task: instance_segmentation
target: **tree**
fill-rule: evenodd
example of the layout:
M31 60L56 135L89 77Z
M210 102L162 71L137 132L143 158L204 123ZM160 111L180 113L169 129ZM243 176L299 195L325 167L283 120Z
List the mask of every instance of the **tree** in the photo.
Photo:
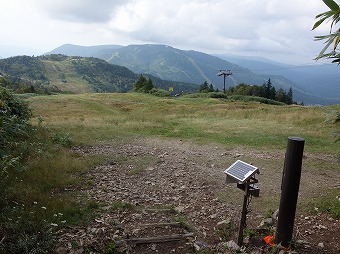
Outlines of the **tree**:
M200 93L204 93L209 92L209 88L208 83L206 80L200 87L199 90Z
M145 82L147 82L146 78L142 75L140 75L138 79L134 85L134 91L140 92L144 86Z
M152 89L154 88L152 81L149 77L144 86L144 92L148 92L147 93Z
M214 92L214 89L213 84L210 84L209 88L209 92Z
M277 92L276 95L276 100L282 102L286 103L284 102L286 102L286 98L287 96L285 92L281 87Z
M340 41L340 29L336 29L335 26L340 20L340 6L335 1L331 0L322 0L328 6L330 10L323 13L319 14L315 17L316 21L312 29L313 30L317 28L325 21L332 20L331 24L330 33L327 35L315 36L315 40L320 41L324 41L325 45L316 58L316 60L323 59L323 58L330 59L335 59L331 62L340 64L340 52L338 48Z
M249 85L242 83L241 83L235 87L234 95L235 94L239 95L252 96L253 94L254 86Z
M140 76L136 82L133 89L137 92L149 93L149 91L153 88L154 88L152 81L150 78L146 78L142 75L140 75Z
M292 104L293 104L293 91L291 86L289 90L288 91L288 92L286 96L286 100L285 103L289 105Z
M270 79L268 79L267 83L263 84L263 87L262 85L264 92L263 97L268 98L266 99L271 99L275 100L276 92L276 91L275 87L273 87Z

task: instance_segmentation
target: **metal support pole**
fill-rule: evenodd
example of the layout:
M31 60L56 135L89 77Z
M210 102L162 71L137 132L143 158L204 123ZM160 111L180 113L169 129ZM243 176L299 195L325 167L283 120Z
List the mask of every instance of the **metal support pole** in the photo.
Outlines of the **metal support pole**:
M224 76L224 82L223 93L227 92L226 91L225 87L226 85L226 75L222 75Z
M245 184L245 189L243 205L241 219L239 228L238 241L238 245L241 246L243 245L243 233L246 223L247 207L249 195L249 184L250 180L248 180Z
M232 75L232 74L230 70L220 70L220 72L216 75L221 76L223 75L224 77L223 92L224 94L226 91L225 87L226 85L226 77Z
M282 190L281 195L276 236L275 241L276 244L282 243L280 244L285 247L289 247L289 244L292 239L292 235L293 231L296 208L298 196L301 173L302 163L304 144L305 140L303 138L295 137L288 137L288 143L285 158L285 162L283 174L281 190Z

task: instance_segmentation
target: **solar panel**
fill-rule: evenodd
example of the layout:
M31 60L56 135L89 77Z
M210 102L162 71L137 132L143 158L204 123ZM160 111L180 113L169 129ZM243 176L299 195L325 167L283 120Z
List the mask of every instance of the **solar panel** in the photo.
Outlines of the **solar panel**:
M229 168L224 171L227 175L228 176L242 183L246 182L254 173L258 172L258 168L254 166L240 160L237 160L236 162L232 164Z

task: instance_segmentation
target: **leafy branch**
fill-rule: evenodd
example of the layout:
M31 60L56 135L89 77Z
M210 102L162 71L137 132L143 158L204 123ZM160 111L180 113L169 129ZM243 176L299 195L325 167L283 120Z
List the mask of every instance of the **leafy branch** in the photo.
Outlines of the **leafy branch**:
M338 49L338 46L340 42L340 29L334 30L335 25L340 21L340 6L335 1L331 0L322 0L328 6L330 10L323 13L319 14L315 17L316 21L312 29L314 30L327 20L331 20L331 26L329 35L315 36L315 41L324 41L325 46L320 52L316 59L317 60L324 58L335 59L331 62L340 64L340 53ZM330 49L327 53L326 51Z

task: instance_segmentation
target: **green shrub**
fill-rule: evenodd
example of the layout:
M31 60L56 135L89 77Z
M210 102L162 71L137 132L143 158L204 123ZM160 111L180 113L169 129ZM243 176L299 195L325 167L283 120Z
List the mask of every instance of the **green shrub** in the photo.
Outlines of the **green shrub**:
M209 92L205 93L192 93L184 95L184 97L189 98L212 98L227 99L228 97L227 95L222 92Z
M245 101L254 101L266 104L277 105L285 105L285 103L279 102L274 100L261 97L251 96L237 95L234 95L227 97L232 100Z
M3 88L0 88L0 137L1 135L0 144L0 174L2 177L7 174L9 169L17 168L19 162L25 155L20 147L27 147L26 141L30 136L33 131L32 127L29 123L29 119L31 115L31 111L27 104L18 99L7 90Z
M218 98L227 99L227 95L225 93L221 92L210 92L209 95L211 98Z
M152 89L148 92L152 95L160 97L170 97L170 92L163 89L152 88Z
M210 98L209 93L189 93L191 94L186 94L181 97L188 98Z

